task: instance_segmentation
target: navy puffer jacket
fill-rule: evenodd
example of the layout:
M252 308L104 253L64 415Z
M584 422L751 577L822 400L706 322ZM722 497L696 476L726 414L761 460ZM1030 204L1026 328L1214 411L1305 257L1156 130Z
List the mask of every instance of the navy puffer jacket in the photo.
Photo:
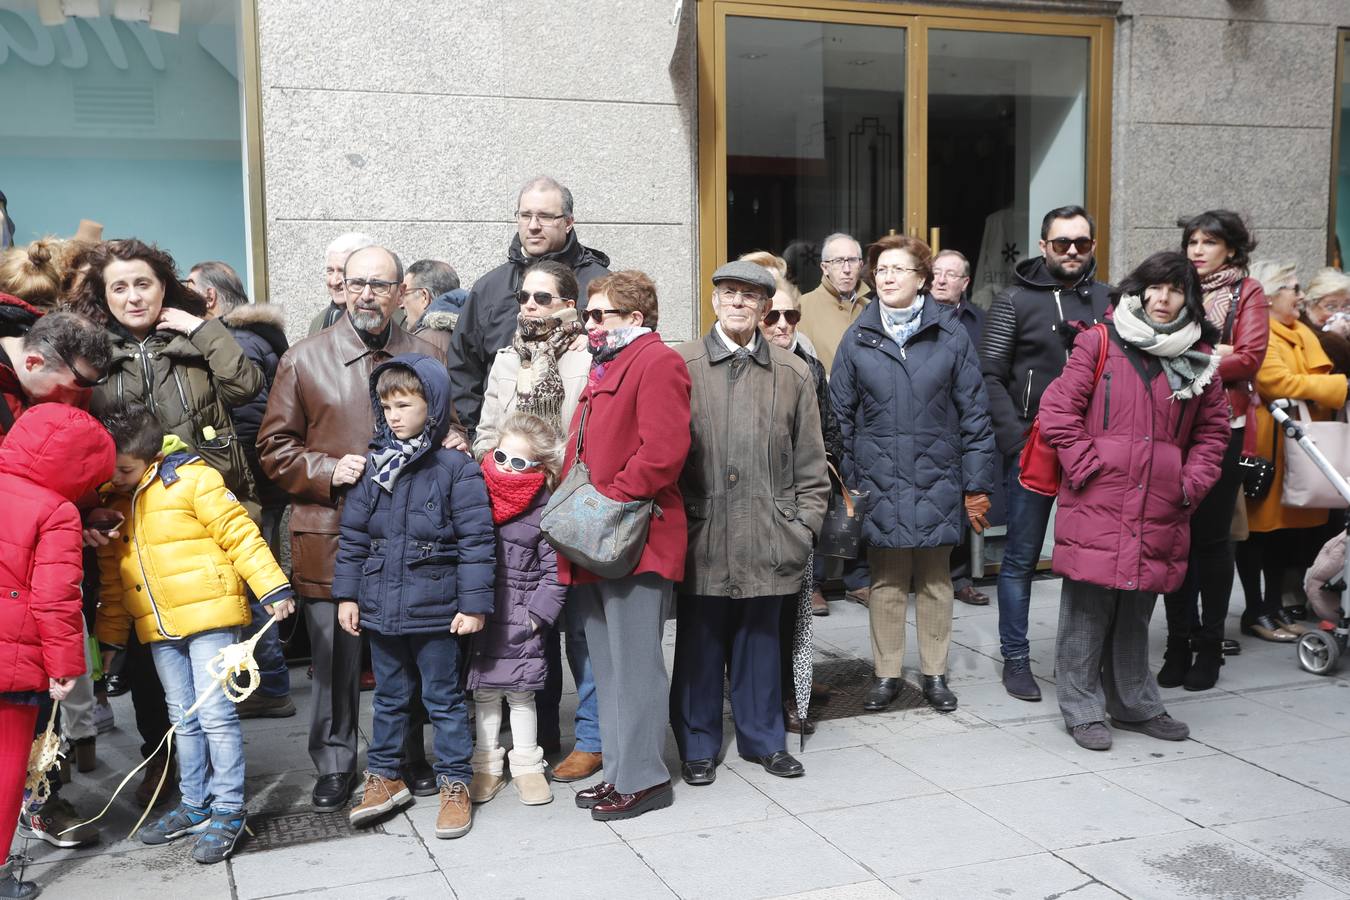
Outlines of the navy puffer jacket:
M527 509L515 518L500 525L497 531L497 574L494 612L488 617L483 630L473 635L467 689L487 688L517 691L543 690L547 670L544 635L561 614L568 590L558 582L556 552L540 533L540 521L550 493L542 488ZM538 621L538 628L531 627L531 615Z
M959 543L967 526L962 495L971 492L990 492L995 486L997 455L978 358L965 328L949 309L926 296L918 328L902 348L883 330L878 303L870 304L842 338L831 369L830 392L844 442L843 477L850 486L871 492L862 534L869 545L886 548L928 548Z
M370 380L376 420L375 449L393 439L374 391L379 375L390 366L410 367L421 381L429 412L425 445L406 462L390 493L374 483L375 468L370 459L360 481L348 492L342 513L332 597L359 602L361 626L386 635L434 632L448 629L456 613L487 614L493 610L494 532L485 484L480 469L466 454L441 447L449 428L449 379L445 367L432 357L406 353L375 367Z

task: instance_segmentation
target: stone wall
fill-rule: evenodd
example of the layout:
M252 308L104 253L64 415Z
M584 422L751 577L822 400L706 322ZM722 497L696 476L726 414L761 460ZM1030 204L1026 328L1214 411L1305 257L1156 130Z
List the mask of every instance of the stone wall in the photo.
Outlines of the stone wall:
M530 175L549 173L571 189L575 197L578 237L611 256L613 268L644 268L659 284L665 336L680 340L692 335L697 226L692 14L673 24L674 3L666 0L552 0L544 4L522 0L309 0L258 0L270 300L284 304L291 338L304 335L308 319L326 303L321 274L324 248L340 231L363 230L395 249L407 263L426 256L448 260L467 284L506 259L517 189Z

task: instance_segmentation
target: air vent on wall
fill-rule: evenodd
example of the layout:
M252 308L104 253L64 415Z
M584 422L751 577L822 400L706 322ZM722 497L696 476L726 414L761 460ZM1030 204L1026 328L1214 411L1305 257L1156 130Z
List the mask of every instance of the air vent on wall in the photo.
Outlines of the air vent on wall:
M73 88L74 121L77 126L107 128L156 125L157 119L154 91L153 85L111 86L77 84Z

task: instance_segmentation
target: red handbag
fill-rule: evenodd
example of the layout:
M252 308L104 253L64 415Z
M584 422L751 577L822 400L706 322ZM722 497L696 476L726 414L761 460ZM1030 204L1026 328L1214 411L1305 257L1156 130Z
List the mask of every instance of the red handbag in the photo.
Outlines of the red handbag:
M1027 439L1019 458L1019 483L1028 491L1047 496L1056 496L1059 490L1061 471L1056 450L1042 437L1038 414L1028 430ZM1106 325L1098 323L1092 327L1101 334L1100 352L1096 362L1093 379L1094 391L1102 377L1108 353L1108 337Z

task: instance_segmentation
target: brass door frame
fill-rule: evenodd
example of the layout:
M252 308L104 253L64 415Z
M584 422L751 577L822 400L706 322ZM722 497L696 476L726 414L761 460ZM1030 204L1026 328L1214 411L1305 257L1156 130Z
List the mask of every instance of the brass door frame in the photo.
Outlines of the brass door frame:
M1085 205L1097 215L1097 265L1102 278L1109 278L1111 77L1113 58L1114 22L1111 18L1024 13L1007 10L946 8L899 3L886 5L848 0L698 0L697 45L699 148L698 183L699 209L699 293L700 332L713 321L709 285L712 272L724 262L727 243L725 82L726 16L904 28L906 57L904 162L904 229L913 236L930 237L927 210L928 132L928 31L936 29L1087 38L1089 43Z
M255 302L269 302L264 177L259 31L257 20L257 0L241 0L241 24L239 38L243 59L242 114L244 137L245 209L249 231L250 274L248 278L250 295Z
M1341 259L1337 260L1337 208L1339 181L1340 157L1342 142L1341 128L1343 93L1343 80L1345 76L1345 57L1350 38L1350 28L1341 28L1337 32L1330 173L1330 182L1326 254L1327 264L1340 267L1344 262L1345 253L1342 247Z

